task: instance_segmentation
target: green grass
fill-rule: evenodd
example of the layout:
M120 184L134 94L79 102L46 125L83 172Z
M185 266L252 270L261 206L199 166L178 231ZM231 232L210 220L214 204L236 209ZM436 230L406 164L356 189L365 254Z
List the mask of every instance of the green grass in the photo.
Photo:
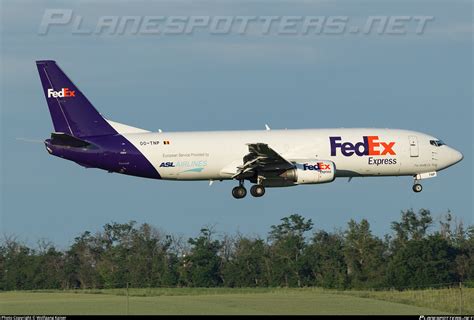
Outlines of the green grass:
M474 288L462 288L462 296L459 288L450 288L448 289L407 290L403 291L345 291L341 293L347 295L351 295L359 297L395 302L405 304L442 310L450 313L459 314L474 314Z
M128 310L129 314L417 314L440 314L459 311L445 307L454 300L454 292L439 290L410 291L400 292L384 291L380 292L364 291L337 291L314 288L296 289L279 289L263 288L259 289L197 288L154 288L150 289L129 289ZM104 290L46 291L20 291L0 293L0 314L127 314L127 303L126 290L122 289ZM464 297L472 300L465 300L465 305L470 305L470 309L465 309L464 313L472 313L472 307L473 289L463 289ZM453 297L443 302L444 293Z
M208 295L231 294L253 294L270 293L279 294L294 292L305 292L313 295L319 293L348 295L363 298L373 299L410 305L460 314L461 309L463 314L474 314L474 288L463 288L462 297L459 288L415 290L395 291L397 290L383 291L346 291L326 290L318 288L291 289L277 288L145 288L137 289L133 288L129 290L129 296L143 297L162 296L185 296ZM127 291L122 289L107 289L103 290L74 291L78 293L90 293L120 295L125 296Z

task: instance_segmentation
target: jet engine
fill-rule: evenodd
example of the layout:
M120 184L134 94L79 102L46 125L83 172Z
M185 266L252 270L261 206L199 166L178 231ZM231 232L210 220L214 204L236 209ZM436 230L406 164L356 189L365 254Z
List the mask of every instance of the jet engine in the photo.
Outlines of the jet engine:
M334 181L335 177L335 165L332 161L312 160L307 160L305 161L299 161L295 162L295 168L288 170L279 175L280 177L289 182L293 182L295 184L309 184L328 183Z

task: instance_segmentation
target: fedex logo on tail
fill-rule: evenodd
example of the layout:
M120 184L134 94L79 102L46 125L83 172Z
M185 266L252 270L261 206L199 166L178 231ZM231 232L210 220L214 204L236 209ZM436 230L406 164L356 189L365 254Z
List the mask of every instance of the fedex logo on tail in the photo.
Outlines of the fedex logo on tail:
M339 136L334 137L329 137L331 150L331 156L337 156L337 150L339 149L343 156L349 157L355 154L358 156L374 156L393 155L397 155L393 149L395 142L387 142L379 141L379 136L363 136L363 141L354 144L350 142L342 142L342 138Z
M54 89L48 89L47 92L47 97L50 98L58 98L71 97L75 97L75 91L68 88L63 88L59 91L54 91Z

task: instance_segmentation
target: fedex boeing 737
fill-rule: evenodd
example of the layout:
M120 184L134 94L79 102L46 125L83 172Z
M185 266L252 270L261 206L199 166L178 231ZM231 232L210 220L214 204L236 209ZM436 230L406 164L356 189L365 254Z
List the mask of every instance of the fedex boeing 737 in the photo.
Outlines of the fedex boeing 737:
M46 149L52 155L73 161L87 168L98 168L112 172L155 179L188 181L195 180L235 180L239 183L231 192L236 199L244 198L247 192L243 182L248 181L252 184L250 191L253 197L263 197L266 187L284 187L308 184L329 183L340 177L413 176L413 190L418 193L423 189L419 180L435 177L438 171L448 168L462 160L463 156L460 152L448 146L439 139L430 135L415 131L391 129L357 128L279 130L231 131L183 132L152 132L119 123L103 118L84 95L65 74L54 61L36 61L36 63L55 130L45 142Z

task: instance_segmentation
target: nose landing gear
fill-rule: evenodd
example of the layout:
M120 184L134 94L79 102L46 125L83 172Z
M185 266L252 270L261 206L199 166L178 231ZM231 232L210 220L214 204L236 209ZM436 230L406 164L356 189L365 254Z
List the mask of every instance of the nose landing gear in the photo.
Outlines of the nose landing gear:
M417 183L415 183L412 188L414 192L418 193L422 191L422 189L423 189L421 184Z
M427 172L414 175L413 174L414 183L413 187L413 191L417 193L421 192L423 188L419 181L424 179L433 178L437 176L437 172L435 171L430 171L432 172Z
M423 188L421 184L419 182L419 175L415 175L414 177L413 175L414 180L414 184L412 188L415 193L417 193L421 192Z

